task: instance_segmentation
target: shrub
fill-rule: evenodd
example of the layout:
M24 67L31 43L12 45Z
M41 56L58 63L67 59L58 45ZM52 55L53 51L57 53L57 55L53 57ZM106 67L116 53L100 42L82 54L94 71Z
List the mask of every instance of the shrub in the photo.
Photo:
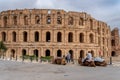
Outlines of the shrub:
M41 61L51 61L52 56L44 56L46 57L41 56Z

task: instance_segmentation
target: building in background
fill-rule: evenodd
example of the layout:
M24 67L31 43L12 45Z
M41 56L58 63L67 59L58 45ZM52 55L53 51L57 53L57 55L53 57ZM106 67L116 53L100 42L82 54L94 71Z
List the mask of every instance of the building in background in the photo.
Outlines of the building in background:
M113 56L119 56L120 54L120 44L118 43L120 43L119 39L120 41L119 33L119 29L118 28L114 28L111 32L111 47L112 45L111 52L111 56L115 57Z
M6 58L19 59L20 59L20 56L29 55L35 55L40 58L42 56L48 56L61 57L69 52L70 52L71 55L73 59L78 59L79 57L83 58L85 57L87 52L91 51L93 57L100 56L102 56L106 58L111 56L111 52L113 57L113 55L115 55L117 47L113 48L115 46L120 42L116 41L119 40L118 32L114 31L112 31L112 48L111 46L111 30L109 26L104 22L95 19L88 14L84 12L77 12L71 11L67 12L63 10L47 9L25 9L23 10L14 10L2 11L0 14L0 40L4 42L8 48L7 52L6 53Z

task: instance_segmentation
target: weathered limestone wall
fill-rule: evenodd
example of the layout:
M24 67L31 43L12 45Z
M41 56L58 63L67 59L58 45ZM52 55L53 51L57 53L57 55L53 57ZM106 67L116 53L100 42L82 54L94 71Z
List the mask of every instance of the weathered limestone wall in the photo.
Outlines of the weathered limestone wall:
M99 56L109 57L111 54L111 34L110 27L105 23L97 20L93 18L88 14L84 12L67 12L63 10L41 9L26 9L22 10L12 10L4 11L0 13L0 40L4 41L8 48L6 55L9 59L9 57L19 58L23 54L30 55L37 54L38 56L39 57L48 55L50 52L50 56L52 56L57 57L57 56L61 57L69 52L73 55L73 59L78 59L80 55L80 57L85 57L87 52L91 51L94 57ZM39 38L38 41L35 41L35 32L37 32L36 38ZM27 38L27 41L24 41L25 38ZM61 41L58 40L62 39L61 40ZM37 50L37 52L34 51ZM59 35L57 34L60 33Z

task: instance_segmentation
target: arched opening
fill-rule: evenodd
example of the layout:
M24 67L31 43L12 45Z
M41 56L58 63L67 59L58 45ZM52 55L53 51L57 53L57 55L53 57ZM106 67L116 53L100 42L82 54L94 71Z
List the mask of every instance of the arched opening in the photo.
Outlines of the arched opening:
M57 18L57 24L62 24L62 18L63 17L59 16Z
M81 50L80 53L80 58L84 58L84 50Z
M6 27L8 23L7 18L8 17L4 16L3 21L4 27Z
M24 25L28 25L28 16L24 16Z
M103 45L105 42L105 38L103 36L102 40L103 38Z
M82 33L80 33L79 38L80 43L83 43L84 41L84 34Z
M93 29L93 21L94 20L90 19L90 29Z
M15 42L16 42L16 32L12 32L12 41Z
M79 23L79 25L83 26L84 20L83 22L83 18L80 18Z
M51 37L49 36L51 36L50 32L46 32L46 42L50 42Z
M61 42L62 40L62 36L61 32L58 32L57 35L57 42Z
M23 33L23 41L26 42L27 42L27 32L25 30Z
M61 50L58 50L57 53L57 57L62 57L62 55Z
M111 55L112 57L116 56L116 52L114 51L112 51Z
M39 16L35 16L35 24L40 24L40 17Z
M26 56L26 50L24 48L22 51L22 56Z
M101 41L99 36L98 39L98 43L100 47L100 45Z
M49 16L48 15L46 20L48 20L46 22L47 24L51 24L51 17Z
M38 54L38 50L36 49L34 50L34 54L37 58L39 55Z
M68 42L73 42L73 33L71 31L68 35Z
M13 20L14 25L17 25L17 16L15 16L14 15Z
M50 50L46 50L45 56L50 56Z
M90 43L94 43L94 38L93 34L91 34L89 35Z
M2 41L6 41L6 33L4 32L2 32Z
M11 58L15 58L15 50L13 48L11 51L11 55L10 56Z
M91 52L92 57L94 57L94 51L92 49Z
M111 43L112 46L115 46L115 40L112 40Z
M69 50L69 52L71 56L71 57L72 62L74 57L73 54L73 50Z
M73 17L69 17L68 20L68 25L73 25L73 20L74 22Z
M98 26L97 31L99 35L100 33L100 28Z
M51 14L51 10L48 10L48 14Z
M34 35L35 42L38 42L39 40L39 32L35 32Z
M103 27L102 32L103 36L105 32L105 31Z

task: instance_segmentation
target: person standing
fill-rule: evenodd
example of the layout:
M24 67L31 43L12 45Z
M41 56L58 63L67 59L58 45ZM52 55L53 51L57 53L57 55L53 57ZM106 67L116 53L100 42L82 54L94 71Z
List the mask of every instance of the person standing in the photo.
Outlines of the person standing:
M68 51L67 57L66 55L67 61L67 63L70 63L71 59L71 55Z

